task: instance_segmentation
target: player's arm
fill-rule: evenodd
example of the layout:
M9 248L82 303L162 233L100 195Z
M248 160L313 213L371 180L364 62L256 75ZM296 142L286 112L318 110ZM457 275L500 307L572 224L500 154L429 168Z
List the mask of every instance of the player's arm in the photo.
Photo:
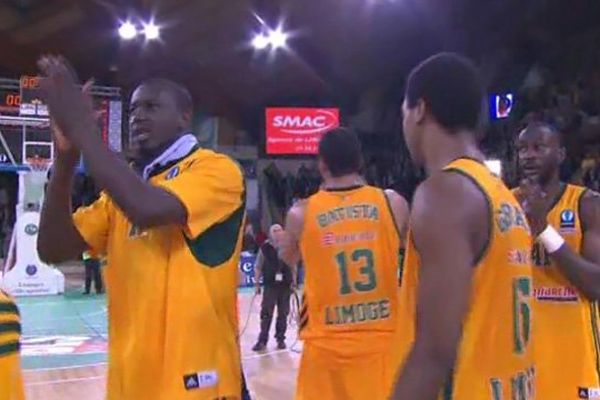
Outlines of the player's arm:
M98 128L90 95L81 92L77 85L77 78L72 68L64 59L57 57L44 57L38 62L43 78L40 83L43 95L51 116L67 138L84 156L88 170L97 184L105 190L133 224L142 228L174 224L184 224L187 219L186 208L176 196L143 180L116 154L109 150L102 140Z
M74 167L58 159L54 164L53 171L47 189L41 213L37 245L37 249L41 260L50 264L77 259L88 246L75 226L72 218L71 195L74 171Z
M402 245L403 245L406 239L406 235L408 227L408 221L410 213L408 203L402 196L393 190L389 189L385 189L385 193L393 215L395 224L398 232L399 232Z
M550 256L569 280L590 300L600 300L600 195L593 192L588 192L581 200L580 214L581 222L584 228L583 237L583 247L581 256L574 251L565 243L556 251L550 252Z
M282 243L279 250L279 256L287 265L292 266L297 265L301 257L299 245L304 223L304 219L306 200L301 200L296 202L288 212L286 217L285 228L282 239Z
M124 160L109 150L103 142L95 124L90 122L78 129L89 134L76 133L71 135L75 144L81 151L86 162L86 167L96 182L109 194L112 199L134 225L143 229L163 225L183 225L187 219L186 208L176 196L161 188L144 181Z
M462 324L468 308L474 264L484 248L488 233L489 212L485 197L467 178L448 172L435 175L420 186L415 195L411 217L411 228L421 263L417 300L416 337L413 347L400 373L392 396L394 400L416 399L423 400L436 400L444 382L450 375L455 362L457 349L462 333Z

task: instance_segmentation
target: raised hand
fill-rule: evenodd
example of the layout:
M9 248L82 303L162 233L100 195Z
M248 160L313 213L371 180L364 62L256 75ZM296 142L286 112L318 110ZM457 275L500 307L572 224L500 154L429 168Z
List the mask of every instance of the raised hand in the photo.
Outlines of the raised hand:
M539 184L530 179L524 179L521 183L516 193L517 200L518 200L524 210L533 235L536 236L544 230L547 225L547 216L549 211L547 198L547 194L544 192Z
M58 145L66 149L69 141L76 144L76 135L93 134L88 131L90 126L94 126L95 115L89 90L91 83L85 84L83 92L78 86L78 79L74 70L64 58L53 56L44 56L38 62L41 73L40 87L43 99L48 108L56 129L55 137Z

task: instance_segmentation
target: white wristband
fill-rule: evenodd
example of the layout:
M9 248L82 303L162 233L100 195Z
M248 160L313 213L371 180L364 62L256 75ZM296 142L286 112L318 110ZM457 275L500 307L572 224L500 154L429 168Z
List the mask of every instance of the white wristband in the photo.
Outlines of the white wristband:
M539 234L537 238L539 242L543 245L548 253L551 254L555 252L560 249L565 242L564 238L555 230L552 226L548 225L543 232Z

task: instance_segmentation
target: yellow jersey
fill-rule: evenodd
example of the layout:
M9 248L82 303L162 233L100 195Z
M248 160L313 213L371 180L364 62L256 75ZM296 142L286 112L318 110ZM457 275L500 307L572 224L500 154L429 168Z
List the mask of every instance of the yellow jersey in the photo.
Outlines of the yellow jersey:
M19 354L21 329L19 313L17 306L11 298L0 289L0 400L20 400L24 399L23 385Z
M567 279L553 262L541 244L536 243L533 251L534 273L533 277L536 321L533 332L536 339L537 385L538 398L545 400L567 400L600 398L600 373L598 315L598 304L588 301ZM577 253L581 254L584 228L581 220L579 204L586 190L583 186L565 185L548 215L548 223L558 231L572 250Z
M104 272L107 286L109 330L108 399L211 400L217 398L238 399L241 391L240 375L241 371L236 308L238 273L245 215L245 193L243 176L239 166L228 157L203 149L199 149L155 174L148 180L176 196L187 209L188 219L185 226L161 226L143 231L132 225L107 194L103 194L92 206L79 209L74 215L75 225L90 248L98 254L106 254L110 261Z
M307 200L302 234L300 240L301 253L305 268L305 286L300 328L301 338L308 343L347 355L375 352L385 348L385 339L390 338L396 327L395 317L396 313L398 264L400 245L400 237L386 195L382 190L369 186L357 186L341 190L321 190Z
M462 337L457 350L456 363L440 395L441 400L486 400L533 399L535 394L535 366L532 348L533 292L530 256L532 247L532 240L524 212L510 190L481 163L474 159L457 159L443 169L449 173L459 173L472 181L486 197L489 209L489 243L473 269L470 305L463 323ZM419 256L410 233L401 282L397 340L394 344L395 351L402 366L414 343L417 289L420 265Z

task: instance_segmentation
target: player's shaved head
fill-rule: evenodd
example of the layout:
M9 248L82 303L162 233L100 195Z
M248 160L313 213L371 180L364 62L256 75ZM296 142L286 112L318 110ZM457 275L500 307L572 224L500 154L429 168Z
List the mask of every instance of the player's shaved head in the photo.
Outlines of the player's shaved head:
M564 146L563 145L563 136L561 132L555 127L547 122L537 121L528 124L519 134L519 138L524 137L529 137L538 135L543 137L549 144L555 144L560 147Z
M171 80L162 78L152 78L141 83L138 87L147 86L159 91L166 91L173 98L178 108L182 112L193 112L193 100L189 91L183 86Z

